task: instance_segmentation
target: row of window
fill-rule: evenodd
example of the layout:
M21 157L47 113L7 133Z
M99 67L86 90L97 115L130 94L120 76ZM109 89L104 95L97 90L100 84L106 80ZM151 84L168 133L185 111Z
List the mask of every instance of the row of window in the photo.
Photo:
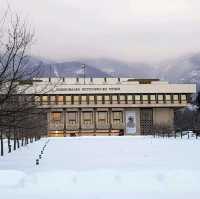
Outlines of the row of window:
M44 105L57 105L55 104L61 105L65 104L67 105L76 104L74 105L83 104L123 104L130 103L128 104L137 103L184 103L188 102L189 98L190 97L185 94L138 94L134 95L64 95L66 96L60 95L51 95L35 96L35 101L37 104Z
M109 119L108 116L108 112L104 111L101 111L96 113L96 119L99 125L100 124L107 124ZM87 124L93 124L94 122L94 113L92 112L82 112L82 120L83 124L89 125ZM123 115L122 111L116 111L112 112L112 120L114 124L119 124L123 122ZM67 117L66 119L68 124L77 124L78 122L78 112L69 112L67 113ZM61 112L52 112L51 115L51 121L54 122L62 122L63 117L63 113Z

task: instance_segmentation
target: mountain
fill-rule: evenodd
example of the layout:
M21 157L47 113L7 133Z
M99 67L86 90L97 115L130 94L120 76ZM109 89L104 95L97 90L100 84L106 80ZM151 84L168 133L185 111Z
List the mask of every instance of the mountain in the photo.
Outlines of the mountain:
M112 59L107 59L103 58L99 59L84 59L76 61L68 61L59 63L40 58L33 57L29 56L31 57L28 57L29 61L28 64L28 68L29 70L33 70L35 69L40 71L38 74L39 77L65 77L63 76L70 77L79 77L83 76L83 70L81 67L82 64L85 64L85 76L88 77L106 77L104 76L111 77L118 77L116 76L124 77L147 78L155 78L155 68L147 64L143 63L135 63L137 62L132 63L124 62Z
M162 79L167 80L171 82L180 83L195 83L198 85L200 85L200 53L195 53L197 54L192 54L174 59L165 61L159 64L159 68L157 76L161 77Z
M40 67L41 69L40 76L43 77L49 76L54 77L82 77L84 74L83 70L80 66L84 63L73 61L72 62L68 62L49 64L44 64ZM87 65L85 65L85 76L88 77L103 77L108 76L108 74L94 67Z
M200 89L200 53L195 53L197 54L192 54L165 61L158 63L153 66L147 63L142 63L132 62L134 63L120 61L112 59L105 58L93 59L83 59L75 61L68 61L59 63L57 62L41 58L32 57L28 57L29 60L28 65L28 70L34 70L38 67L40 72L38 74L39 77L65 77L83 77L83 70L80 65L85 64L86 67L85 70L86 77L97 77L114 76L142 78L157 78L168 81L174 83L196 83Z
M94 67L78 61L62 62L60 63L53 61L41 58L34 57L30 56L28 56L24 62L27 63L26 68L27 74L32 74L32 76L45 77L82 77L84 74L83 69L80 67L84 64L85 64L85 76L88 77L102 77L109 76L109 74Z
M130 77L141 78L154 78L156 75L155 68L148 64L144 63L134 62L132 63L120 61L112 59L104 58L100 58L98 59L88 59L80 60L83 62L94 67L103 71L112 76Z

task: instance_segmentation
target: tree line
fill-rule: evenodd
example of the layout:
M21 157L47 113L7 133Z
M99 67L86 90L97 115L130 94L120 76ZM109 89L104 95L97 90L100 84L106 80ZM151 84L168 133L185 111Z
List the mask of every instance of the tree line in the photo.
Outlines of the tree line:
M36 105L34 102L34 95L24 95L29 87L32 86L32 77L37 75L39 73L40 67L35 68L33 69L29 68L28 61L28 55L31 47L34 41L35 35L31 25L17 14L11 11L10 6L0 19L0 147L0 152L2 157L7 149L9 153L14 150L20 147L28 144L39 139L46 131L47 114L41 109L37 109ZM5 150L5 145L7 146Z

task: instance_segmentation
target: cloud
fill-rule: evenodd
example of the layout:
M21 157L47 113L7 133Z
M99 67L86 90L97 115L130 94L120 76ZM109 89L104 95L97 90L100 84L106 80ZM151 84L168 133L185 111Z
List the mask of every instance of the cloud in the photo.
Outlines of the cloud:
M147 61L145 60L155 61L182 54L200 50L200 43L199 39L200 27L200 17L199 10L200 2L196 0L103 0L41 0L9 0L11 6L30 20L35 28L36 32L37 43L33 48L33 54L52 58L53 59L73 59L81 57L109 57L131 61ZM5 5L6 0L0 0L0 5Z

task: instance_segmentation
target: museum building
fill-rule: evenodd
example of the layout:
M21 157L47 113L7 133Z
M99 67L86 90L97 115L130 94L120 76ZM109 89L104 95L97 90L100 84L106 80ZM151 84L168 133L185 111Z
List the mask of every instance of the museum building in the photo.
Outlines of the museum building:
M163 125L173 128L174 118L174 112L178 109L188 106L191 100L192 94L196 93L196 84L173 84L155 79L114 78L35 78L31 87L25 90L26 94L34 94L34 101L38 108L47 110L48 136L85 136L89 135L93 136L104 135L142 135L149 134L156 125L160 126Z

